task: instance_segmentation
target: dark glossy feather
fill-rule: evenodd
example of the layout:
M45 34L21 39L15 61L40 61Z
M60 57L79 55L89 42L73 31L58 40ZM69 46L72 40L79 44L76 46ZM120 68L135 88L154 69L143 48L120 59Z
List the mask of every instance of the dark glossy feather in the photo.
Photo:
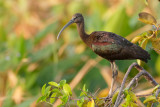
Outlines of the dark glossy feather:
M104 58L111 61L116 60L134 59L138 59L142 60L146 62L150 59L150 56L147 51L146 51L137 45L134 44L130 42L126 39L120 36L110 32L98 31L100 32L95 32L91 33L88 39L89 39L91 45L90 46L95 53Z

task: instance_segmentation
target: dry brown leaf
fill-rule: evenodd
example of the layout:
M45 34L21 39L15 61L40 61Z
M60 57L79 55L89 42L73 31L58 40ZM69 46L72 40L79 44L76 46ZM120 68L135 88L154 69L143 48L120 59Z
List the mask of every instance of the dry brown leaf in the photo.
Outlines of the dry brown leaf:
M149 39L151 40L153 49L159 54L160 54L160 38L154 38L156 37Z
M15 73L11 70L9 70L8 73L8 79L10 87L12 88L16 86L18 80Z
M144 23L154 25L157 23L156 19L150 14L145 12L141 12L140 14L139 12L139 20Z
M108 96L109 92L109 88L105 88L107 89L104 89L99 92L97 97L99 98Z
M32 63L32 65L31 63L27 69L30 73L31 72L35 70L38 66L38 64L36 63Z
M20 104L22 102L23 98L23 91L21 86L18 86L14 91L12 97L13 101L17 104Z

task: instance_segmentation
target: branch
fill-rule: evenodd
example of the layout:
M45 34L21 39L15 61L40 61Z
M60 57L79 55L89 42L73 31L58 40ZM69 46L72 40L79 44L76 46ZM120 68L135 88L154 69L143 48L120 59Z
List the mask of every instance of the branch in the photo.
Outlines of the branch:
M127 88L130 89L131 87L131 85L132 87L134 83L135 85L136 80L142 76L142 75L149 81L151 81L152 85L157 86L158 84L154 79L148 72L143 69L143 70L136 75L131 81L128 85Z
M114 107L118 107L118 106L120 99L123 89L124 86L128 76L131 71L131 69L135 66L139 64L136 63L132 63L134 64L131 64L126 73L123 79L119 93L115 103Z
M127 78L129 74L130 73L132 68L135 67L139 72L131 81L127 86L128 90L129 89L134 85L132 84L135 84L140 77L143 76L147 79L146 80L150 81L152 84L152 85L156 86L159 85L150 74L136 63L132 63L134 64L131 64L126 73L122 82L122 84L120 90L120 91L116 100L114 107L118 107L119 105L122 101L124 97L124 95L121 96L123 89L124 86ZM158 95L160 92L160 86L159 86L156 92L156 97L158 97Z

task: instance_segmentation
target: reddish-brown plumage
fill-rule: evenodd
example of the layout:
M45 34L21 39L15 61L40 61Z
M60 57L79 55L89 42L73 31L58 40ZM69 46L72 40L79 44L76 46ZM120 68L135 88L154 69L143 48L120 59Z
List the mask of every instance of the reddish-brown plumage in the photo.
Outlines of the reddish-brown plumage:
M113 43L105 42L101 42L103 43L97 42L93 42L92 45L97 45L101 46L102 44L102 46L107 45L111 45Z

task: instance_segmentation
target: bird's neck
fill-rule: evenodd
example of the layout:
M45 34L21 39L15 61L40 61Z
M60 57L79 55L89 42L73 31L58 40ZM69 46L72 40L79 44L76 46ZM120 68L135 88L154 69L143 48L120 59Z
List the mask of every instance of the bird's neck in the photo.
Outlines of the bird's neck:
M82 23L77 23L77 26L78 32L82 40L87 44L87 40L89 36L85 31L84 25L84 21L80 22Z

